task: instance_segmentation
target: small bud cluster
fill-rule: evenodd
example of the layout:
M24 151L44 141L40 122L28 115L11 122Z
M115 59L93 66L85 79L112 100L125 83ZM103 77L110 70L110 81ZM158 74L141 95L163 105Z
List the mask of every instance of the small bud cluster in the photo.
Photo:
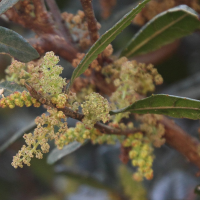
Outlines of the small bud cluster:
M149 180L153 178L153 172L152 168L153 160L153 154L152 156L153 149L150 142L148 138L144 137L142 133L139 132L133 135L129 135L122 143L124 147L131 147L131 149L129 153L129 156L132 161L132 165L139 168L137 172L133 174L133 178L138 181L142 181L143 177L144 177Z
M40 107L40 103L37 100L30 96L29 92L25 91L24 90L21 94L21 92L15 91L17 92L13 92L15 93L9 95L9 96L4 97L0 99L0 107L4 108L8 107L12 109L13 108L16 106L23 107L25 105L26 107L30 107L32 105L35 107Z
M12 81L18 83L20 83L20 79L25 78L29 78L30 74L25 71L26 69L26 64L13 59L11 65L9 66L8 67L5 71L7 75L6 76L6 80L8 81Z
M99 71L102 69L101 65L99 64L98 59L94 59L96 60L93 60L91 64L90 65L90 66L84 73L85 76L90 76L92 73L92 69L98 72ZM72 64L72 66L76 68L79 64L85 55L84 53L78 53L75 59L73 59ZM104 50L102 53L102 56L105 57L110 57L112 55L113 51L112 45L110 43Z
M154 146L158 148L162 146L165 142L165 139L163 138L165 131L164 125L158 121L161 120L163 116L162 115L150 114L146 114L144 115L139 115L138 114L137 119L142 122L140 125L140 129L146 133L146 137L151 141Z
M117 88L110 98L112 109L118 109L129 106L137 100L139 100L139 96L138 93L144 95L148 92L152 92L155 88L154 82L157 84L161 84L163 80L160 74L158 74L157 70L151 65L147 65L140 63L135 62L137 61L127 61L127 58L123 57L116 61L112 64L105 67L102 71L103 75L107 75L107 80L110 80L109 79L114 82L114 84ZM119 122L123 117L128 118L130 113L126 112L127 113L121 113L115 116L115 122Z
M50 147L48 143L48 140L55 140L55 144L58 139L60 137L58 136L63 134L68 130L67 123L60 120L64 119L65 121L65 116L63 112L56 109L49 108L47 111L49 112L49 115L42 114L42 116L35 119L35 123L37 124L37 128L35 129L33 135L32 133L26 134L23 136L27 145L23 145L22 149L13 158L12 166L16 168L19 167L23 168L23 164L30 166L30 164L31 158L35 157L42 160L43 154L49 152ZM37 149L40 144L41 150ZM54 130L59 129L56 131Z
M82 111L85 116L83 120L84 125L89 128L92 128L94 124L98 121L102 120L104 123L108 121L110 119L109 110L110 112L110 107L108 102L107 99L106 99L99 94L94 92L89 95L85 97L86 101L81 104L82 110Z
M91 46L91 42L89 36L88 26L87 21L85 17L85 13L83 11L79 10L76 15L71 14L73 13L68 13L66 12L62 13L62 17L65 21L73 36L74 36L74 40L78 43L82 50L86 50L87 48ZM100 29L101 27L101 26L97 21L97 28Z
M51 102L56 105L57 108L63 108L67 106L69 106L67 99L68 101L68 95L63 93L63 94L56 95L51 98Z
M64 146L65 145L66 145L74 141L81 142L79 143L84 143L85 139L90 139L91 134L90 131L91 130L86 129L83 123L79 122L78 122L74 128L69 128L64 134L60 135L59 139L55 143L58 149L62 149Z
M55 144L56 144L58 149L62 149L65 145L67 145L72 142L75 141L82 143L87 139L92 140L90 141L94 144L101 144L105 143L110 144L115 144L117 140L121 139L122 141L123 136L120 136L103 134L98 130L94 128L88 129L87 129L83 123L79 122L78 122L74 128L69 128L64 134L60 135L59 139L57 140Z

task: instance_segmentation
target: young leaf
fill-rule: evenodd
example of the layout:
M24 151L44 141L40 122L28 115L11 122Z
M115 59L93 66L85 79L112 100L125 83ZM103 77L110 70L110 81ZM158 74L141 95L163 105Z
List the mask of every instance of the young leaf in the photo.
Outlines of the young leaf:
M112 115L124 112L128 112L142 114L150 114L148 113L155 114L160 114L167 115L172 117L181 118L187 118L197 120L195 119L200 119L200 101L192 99L179 97L175 96L166 95L160 94L162 95L153 95L147 98L145 98L136 102L129 106L122 109L117 110L113 111L110 111L111 116Z
M19 138L25 133L29 132L36 127L35 120L32 121L32 122L25 127L24 127L18 131L5 142L0 146L0 153L2 152L7 148Z
M115 38L119 33L128 26L136 15L137 14L138 14L145 5L145 4L149 2L151 0L145 0L141 3L135 8L127 14L118 22L110 29L98 39L94 45L93 45L85 56L74 71L72 75L70 83L68 86L68 87L73 84L74 79L81 75L81 74L85 72L85 71L89 66L89 64L91 64L93 60L97 58L98 54L100 54Z
M60 150L56 148L52 150L50 154L49 154L47 158L47 162L48 164L52 164L54 163L65 156L73 152L82 146L82 144L78 142L75 141L71 143L63 147L64 148Z
M148 22L145 26L143 26L137 34L133 38L123 51L122 50L121 56L131 57L134 56L147 53L155 50L159 48L180 38L190 34L197 29L200 28L200 22L198 19L197 13L189 7L185 5L181 5L173 8L161 13Z
M0 14L4 13L5 12L20 0L2 0L0 3Z
M5 97L8 96L16 91L23 92L24 90L28 91L27 90L25 87L21 86L14 82L6 81L4 81L0 83L0 91L2 91L0 95L0 100L4 95Z
M22 62L28 62L35 59L39 57L39 55L37 51L20 35L17 33L9 29L2 27L0 27L0 53L4 53L8 54L18 60Z

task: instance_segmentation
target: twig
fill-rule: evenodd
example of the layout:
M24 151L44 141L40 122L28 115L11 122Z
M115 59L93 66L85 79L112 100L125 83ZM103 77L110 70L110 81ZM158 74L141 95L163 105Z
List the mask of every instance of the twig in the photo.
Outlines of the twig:
M98 40L99 36L98 32L97 23L94 13L92 5L92 0L80 0L85 14L88 25L88 27L90 38L92 44L96 42Z
M93 126L96 128L101 132L105 134L122 135L126 135L133 134L139 132L143 132L139 129L128 129L124 130L118 129L112 127L99 122L98 122ZM40 93L39 93L33 88L27 84L25 82L25 85L31 96L36 99L43 104L44 104L51 107L56 108L56 107L51 101L44 99ZM64 113L66 117L68 117L81 121L83 120L84 116L83 114L76 112L67 107L63 108L58 108L58 110L63 112Z
M62 19L60 11L55 1L56 0L46 0L46 2L49 8L56 23L58 27L58 28L61 32L66 41L69 41L71 43L73 40L71 35L70 32L65 24L64 20Z
M196 139L190 136L177 125L171 120L165 117L164 117L162 121L161 121L162 123L165 127L165 133L164 138L165 138L167 143L183 155L191 162L197 166L200 170L200 157L198 151L198 147L200 144Z

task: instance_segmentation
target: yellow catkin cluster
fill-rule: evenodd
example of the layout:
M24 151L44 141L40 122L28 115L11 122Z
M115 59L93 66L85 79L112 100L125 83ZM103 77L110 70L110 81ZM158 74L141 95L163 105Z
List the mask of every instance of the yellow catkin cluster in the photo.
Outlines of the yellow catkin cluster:
M45 153L49 152L50 147L48 143L48 140L55 140L55 144L59 137L59 136L63 134L68 130L67 123L62 121L62 120L66 120L66 118L63 112L56 109L49 108L47 111L49 112L49 115L42 114L42 116L35 119L35 123L37 124L37 128L35 129L33 135L32 133L26 134L23 136L25 140L26 144L22 148L13 158L12 166L16 168L21 167L23 167L23 164L30 166L30 162L31 160L34 156L39 159L43 159L43 153ZM40 146L41 150L37 148Z
M89 139L94 144L101 144L105 143L110 144L115 144L117 140L121 139L121 141L124 137L125 136L120 136L103 134L98 130L94 128L89 129L85 127L84 123L78 122L74 128L70 128L62 135L59 138L56 142L57 147L58 149L62 149L65 145L67 145L72 142L75 141L82 143L84 143L85 140Z
M140 63L138 63L135 61L127 61L127 57L123 57L116 61L112 64L105 67L102 71L103 74L107 77L107 81L110 82L112 81L117 88L115 92L113 93L112 94L110 98L112 109L118 109L123 108L130 105L140 98L139 95L146 95L147 92L152 92L155 88L155 84L160 84L164 81L163 80L161 76L153 66L152 64L148 65ZM123 117L129 117L129 113L127 112L125 113L121 113L115 116L114 115L115 121L115 122L119 122Z
M153 154L152 156L153 149L151 144L148 138L144 137L142 133L138 132L138 133L131 135L128 136L127 139L125 139L123 143L122 143L124 147L131 147L131 149L129 153L129 156L132 161L132 165L139 168L138 169L137 172L133 174L133 178L138 181L142 181L144 177L149 180L153 178L153 172L152 168L153 162Z
M182 4L185 4L192 8L198 12L200 12L200 4L198 0L151 0L139 14L134 18L133 22L139 25L143 25L154 17L158 14L169 9Z
M40 107L41 104L35 99L34 98L30 96L29 92L26 91L20 92L17 91L15 92L14 93L0 99L0 106L1 108L5 108L8 107L12 109L13 108L16 106L23 107L25 105L26 107L30 107L32 105L35 107Z
M109 110L110 112L110 107L108 102L107 99L106 99L99 94L94 92L84 98L87 100L81 104L82 110L82 111L85 116L82 122L84 123L84 125L90 128L92 128L94 124L98 121L102 120L104 123L108 121L110 119Z
M165 143L165 139L163 137L165 133L165 129L163 124L159 121L164 117L162 115L150 114L147 114L143 115L138 115L136 118L143 123L140 124L140 129L146 133L146 137L150 138L149 139L155 147L159 148L160 147Z
M87 139L91 139L91 135L92 135L90 130L86 129L83 123L79 122L78 122L74 128L70 128L65 132L67 133L62 134L56 142L55 144L56 144L58 149L62 149L64 145L66 145L74 141L77 141L81 143L85 143L83 142Z
M79 10L75 15L71 13L67 13L67 12L62 13L62 17L65 21L71 32L74 37L73 39L78 43L82 50L84 50L91 46L91 42L89 36L88 25L86 20L85 15L83 11ZM101 25L97 22L97 28L100 29Z

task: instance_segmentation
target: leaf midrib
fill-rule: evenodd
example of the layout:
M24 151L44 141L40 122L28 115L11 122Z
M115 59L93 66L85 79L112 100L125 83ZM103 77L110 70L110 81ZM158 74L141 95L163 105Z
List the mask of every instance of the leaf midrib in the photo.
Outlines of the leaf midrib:
M186 107L176 107L169 106L165 107L155 107L141 108L130 108L129 111L134 110L139 111L142 110L140 111L145 110L160 110L171 109L175 109L190 110L200 110L200 108ZM127 107L126 111L128 109Z
M135 52L140 48L150 41L150 40L154 38L161 33L171 26L178 22L187 16L188 15L187 13L185 14L178 19L172 22L158 31L156 32L151 36L142 42L134 48L133 47L132 51L128 51L130 52L124 56L128 57Z

